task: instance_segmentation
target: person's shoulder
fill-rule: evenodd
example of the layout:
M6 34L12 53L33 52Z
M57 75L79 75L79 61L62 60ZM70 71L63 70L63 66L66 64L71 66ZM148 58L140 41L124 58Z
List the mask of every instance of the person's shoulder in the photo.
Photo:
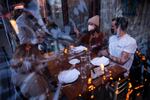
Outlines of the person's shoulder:
M126 36L128 41L132 43L136 43L136 40L128 34Z
M113 35L109 37L109 40L112 40L117 38L117 36L115 35Z
M109 43L110 43L117 40L117 36L115 35L113 35L109 37Z

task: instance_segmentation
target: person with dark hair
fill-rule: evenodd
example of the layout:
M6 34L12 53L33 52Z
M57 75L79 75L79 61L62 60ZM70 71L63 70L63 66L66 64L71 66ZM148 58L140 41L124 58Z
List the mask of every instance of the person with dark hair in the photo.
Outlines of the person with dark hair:
M88 24L88 33L84 35L81 35L80 39L79 37L79 42L84 45L88 46L90 49L96 53L100 50L104 42L104 35L101 31L100 33L100 26L99 28L100 24L100 19L99 15L95 15L97 16L94 16L90 18L89 17Z
M111 32L114 36L117 32L116 21L116 18L113 18L112 21Z
M136 52L137 47L136 40L129 35L126 30L127 30L128 22L126 18L122 17L118 17L112 20L112 26L111 31L112 29L113 34L109 39L109 46L107 50L100 51L99 54L101 56L103 55L109 58L112 62L111 64L118 64L122 66L126 69L127 69L127 73L123 74L126 76L128 76L129 72L130 69L133 61L135 50Z

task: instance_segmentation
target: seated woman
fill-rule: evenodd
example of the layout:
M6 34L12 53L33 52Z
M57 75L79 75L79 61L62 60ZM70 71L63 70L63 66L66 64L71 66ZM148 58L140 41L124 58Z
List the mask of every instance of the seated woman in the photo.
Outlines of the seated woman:
M49 89L48 83L44 77L43 76L43 72L40 70L43 70L47 65L47 63L43 62L45 59L40 53L35 45L29 44L23 44L19 46L18 46L15 52L11 61L12 79L12 81L17 88L18 86L21 92L24 97L29 99L34 98L50 98L46 96L48 95L46 94L50 94Z
M94 16L88 20L88 33L84 34L86 35L81 35L81 37L79 39L79 43L80 43L89 47L92 51L97 53L101 48L104 44L104 34L100 32L100 30L99 25L100 27L99 23L100 19L98 15ZM78 34L79 34L79 31L77 30L74 31Z

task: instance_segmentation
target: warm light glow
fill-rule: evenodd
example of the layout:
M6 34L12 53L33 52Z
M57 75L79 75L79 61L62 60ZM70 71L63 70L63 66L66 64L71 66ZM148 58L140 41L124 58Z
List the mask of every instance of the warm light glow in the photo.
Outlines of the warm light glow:
M114 87L114 84L111 84L112 87Z
M23 60L22 56L19 60L22 62Z
M148 79L145 79L145 83L147 80Z
M23 9L24 7L24 5L23 4L19 4L15 6L14 9Z
M103 76L103 80L106 80L106 76Z
M118 80L120 81L121 80L120 76Z
M136 90L140 88L144 87L144 85L141 85L134 88Z
M111 72L109 75L112 76Z
M16 33L16 34L20 34L19 33L18 25L17 25L15 20L11 19L10 22L12 26Z
M100 64L100 68L103 72L104 70L104 64Z
M126 95L126 100L130 100L129 99L130 94L134 91L132 90L128 91L128 93Z
M112 71L109 71L109 73L112 73Z
M131 89L132 90L128 89L128 93L126 95L126 100L129 100L130 94L134 91ZM144 85L140 85L134 88L136 90L140 88L144 87ZM130 83L129 82L129 88L132 87L132 84ZM140 93L135 94L138 96L140 96ZM131 86L130 85L131 84Z
M65 47L64 52L66 55L68 52L68 51Z
M94 99L94 95L91 95L91 99Z
M140 58L141 56L141 52L138 52L137 54Z
M146 57L144 56L143 55L141 59L144 61L146 60Z
M88 78L88 84L91 84L92 82L92 78Z
M140 96L140 93L135 94L138 96Z
M113 80L112 76L111 78L110 76L110 80Z
M132 88L132 85L130 81L128 85L130 86L127 88Z
M117 90L116 89L115 94L119 94L119 91Z
M86 48L83 50L88 51L88 49Z
M83 95L79 94L80 97Z
M89 91L93 91L95 89L94 85L90 85L88 88Z
M140 51L136 51L137 55L139 52Z

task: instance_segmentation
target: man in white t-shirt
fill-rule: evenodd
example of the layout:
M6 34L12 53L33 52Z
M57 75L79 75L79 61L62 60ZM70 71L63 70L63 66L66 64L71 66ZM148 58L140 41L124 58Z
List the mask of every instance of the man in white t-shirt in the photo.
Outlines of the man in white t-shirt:
M127 72L123 75L126 76L128 76L134 57L134 54L137 48L136 40L126 33L126 30L128 25L128 21L123 17L119 17L112 20L112 29L111 29L114 34L109 38L109 45L108 50L101 51L100 50L99 55L103 55L109 58L112 62L111 64L118 64L125 68L126 70L127 68Z

